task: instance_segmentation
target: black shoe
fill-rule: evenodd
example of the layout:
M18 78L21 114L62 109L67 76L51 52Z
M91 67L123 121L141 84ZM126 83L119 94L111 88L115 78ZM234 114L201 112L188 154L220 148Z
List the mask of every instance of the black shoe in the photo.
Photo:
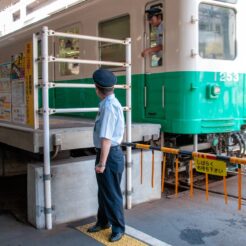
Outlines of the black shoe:
M118 241L123 237L124 233L120 232L118 233L112 233L111 237L109 239L110 242L114 242Z
M98 232L102 230L108 229L112 226L110 225L111 224L101 225L96 224L92 226L87 229L87 232L92 233Z

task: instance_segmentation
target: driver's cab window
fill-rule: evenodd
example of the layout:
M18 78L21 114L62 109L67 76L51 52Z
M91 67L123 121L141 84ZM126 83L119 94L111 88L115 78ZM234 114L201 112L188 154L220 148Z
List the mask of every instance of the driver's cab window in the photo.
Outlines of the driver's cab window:
M155 67L162 66L163 62L163 46L164 38L163 17L163 4L161 3L152 4L154 3L147 5L145 11L145 16L147 35L147 41L146 46L143 52L142 51L142 56L147 60L145 61L149 61L149 66L151 67Z

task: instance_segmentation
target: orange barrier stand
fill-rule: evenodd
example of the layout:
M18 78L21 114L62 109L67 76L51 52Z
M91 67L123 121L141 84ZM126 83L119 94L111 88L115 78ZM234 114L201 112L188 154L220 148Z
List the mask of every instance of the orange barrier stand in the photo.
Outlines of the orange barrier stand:
M193 162L191 159L189 163L190 163L189 172L190 170L190 196L192 200L194 196L193 185Z
M208 201L208 175L206 172L205 176L205 180L206 192L206 201Z
M143 181L143 149L148 150L152 149L152 176L151 178L152 188L154 188L154 173L155 169L154 164L154 150L160 151L171 154L176 155L175 164L175 196L178 197L179 173L179 163L178 156L180 154L185 155L189 155L193 158L204 158L210 160L217 160L227 162L238 165L238 210L241 210L242 202L242 175L241 164L246 166L246 158L241 158L233 156L233 157L224 156L220 156L211 154L198 152L182 151L172 148L161 147L142 144L127 143L123 143L122 146L130 146L136 148L141 149L141 165L140 169L141 175L141 185ZM192 199L194 194L193 185L193 162L194 161L190 160L190 196ZM222 173L218 176L223 176L224 194L225 205L228 203L228 195L227 190L226 177L224 173ZM166 155L164 154L163 159L162 176L162 180L161 187L163 193L164 191L165 172L166 166ZM208 200L209 191L208 190L208 173L210 172L205 172L206 186L206 200Z
M143 149L141 149L140 164L140 181L142 185L143 182Z
M154 150L152 150L152 178L151 182L152 184L152 188L154 188L154 173L155 169L154 162Z
M179 178L178 173L178 169L179 171L178 166L178 157L176 157L175 164L176 164L175 167L175 196L178 197L178 181L179 183L178 178Z
M241 210L242 198L242 176L241 169L241 165L238 165L238 210Z
M162 184L161 182L162 186L162 194L164 191L164 187L165 177L166 163L166 156L164 153L163 158L162 173Z
M226 176L223 176L224 191L224 195L225 203L226 205L228 202L228 196L227 189L226 180Z

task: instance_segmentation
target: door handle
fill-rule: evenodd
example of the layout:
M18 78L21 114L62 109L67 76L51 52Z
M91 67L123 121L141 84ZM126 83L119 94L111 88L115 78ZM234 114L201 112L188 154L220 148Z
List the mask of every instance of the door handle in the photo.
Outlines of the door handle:
M165 87L166 86L162 85L162 108L166 107L165 106Z
M144 86L144 106L146 109L147 105L147 88L148 87Z

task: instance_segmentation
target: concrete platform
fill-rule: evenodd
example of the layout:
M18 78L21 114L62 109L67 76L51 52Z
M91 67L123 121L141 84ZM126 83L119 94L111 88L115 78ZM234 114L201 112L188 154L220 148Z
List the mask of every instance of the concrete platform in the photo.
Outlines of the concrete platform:
M165 197L159 200L135 206L132 210L125 210L127 226L134 228L138 231L146 234L164 243L175 246L230 246L234 245L241 246L245 246L246 208L244 203L242 207L242 211L237 211L237 201L234 199L229 199L228 205L224 204L223 196L209 194L209 201L205 201L205 193L201 191L195 190L193 201L189 197L189 192L180 193L178 199L173 196ZM15 246L19 245L32 246L41 246L45 245L52 246L58 245L65 246L88 246L101 245L100 243L76 230L76 227L95 221L95 217L92 217L72 223L55 226L53 231L37 230L30 226L22 224L14 220L10 215L2 214L0 217L0 246ZM156 246L159 244L152 244Z
M93 136L92 138L94 124L94 120L68 117L52 116L50 119L50 135L51 151L55 144L60 145L60 150L66 150L84 148L88 148L93 147ZM39 153L42 151L43 143L43 137L42 122L40 122L40 129L34 130L32 131L28 130L14 129L15 126L11 126L14 128L7 127L8 124L0 125L0 142L17 148L29 151L35 153ZM144 139L146 141L151 140L153 136L155 140L158 139L160 132L160 124L137 123L133 123L132 126L132 142L141 141Z
M71 158L66 160L53 162L51 166L51 176L52 174L51 185L53 214L53 225L88 217L96 214L97 210L97 185L94 168L95 166L95 156L89 156L91 157ZM132 204L134 205L161 198L161 173L162 153L157 151L155 153L155 164L154 187L151 186L152 162L152 151L144 151L143 157L144 161L143 168L143 181L142 185L139 178L134 177L140 177L140 150L132 151L132 184L133 188L132 199ZM43 169L43 165L31 164L28 167L28 221L36 227L39 228L45 228L44 203L44 192ZM121 186L122 193L125 194L126 180L126 175L124 171Z

